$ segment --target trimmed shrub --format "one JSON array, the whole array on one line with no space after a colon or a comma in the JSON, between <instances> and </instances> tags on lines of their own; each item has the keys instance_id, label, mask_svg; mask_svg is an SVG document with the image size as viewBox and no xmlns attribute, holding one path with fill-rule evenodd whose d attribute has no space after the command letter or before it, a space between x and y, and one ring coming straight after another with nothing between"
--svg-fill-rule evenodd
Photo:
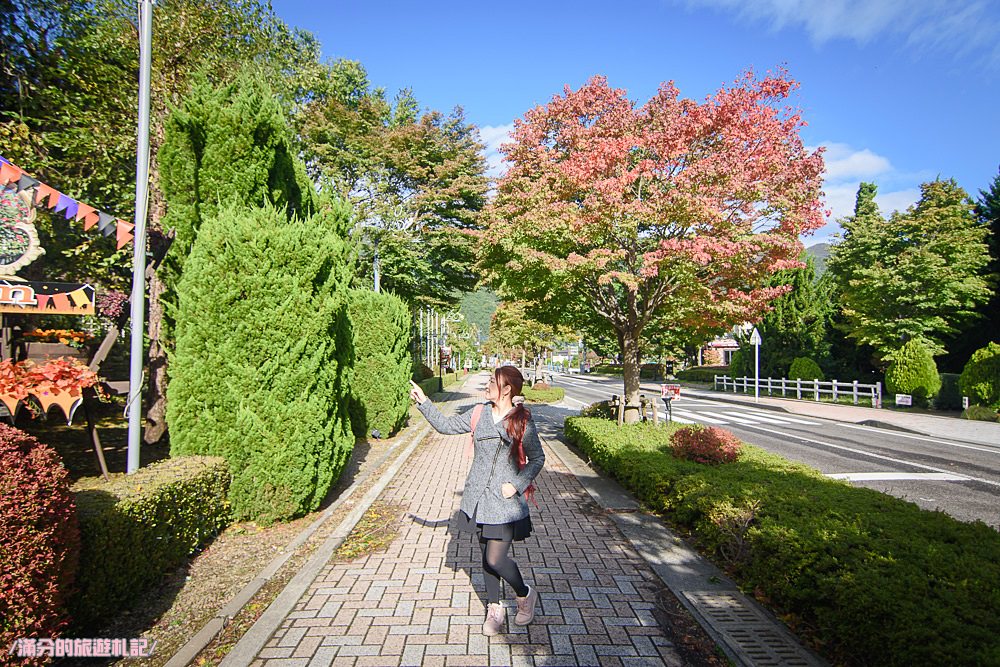
<instances>
[{"instance_id":1,"label":"trimmed shrub","mask_svg":"<svg viewBox=\"0 0 1000 667\"><path fill-rule=\"evenodd\" d=\"M428 397L443 390L441 378L433 376L422 381L417 383Z\"/></svg>"},{"instance_id":2,"label":"trimmed shrub","mask_svg":"<svg viewBox=\"0 0 1000 667\"><path fill-rule=\"evenodd\" d=\"M616 419L614 408L611 407L611 401L597 401L580 410L580 417L593 417L599 419Z\"/></svg>"},{"instance_id":3,"label":"trimmed shrub","mask_svg":"<svg viewBox=\"0 0 1000 667\"><path fill-rule=\"evenodd\" d=\"M671 453L676 457L686 460L709 465L715 465L736 461L743 443L730 432L717 427L708 427L695 425L678 429L671 437Z\"/></svg>"},{"instance_id":4,"label":"trimmed shrub","mask_svg":"<svg viewBox=\"0 0 1000 667\"><path fill-rule=\"evenodd\" d=\"M433 370L424 364L415 360L413 361L412 368L412 379L416 382L420 382L427 379L432 378L435 374Z\"/></svg>"},{"instance_id":5,"label":"trimmed shrub","mask_svg":"<svg viewBox=\"0 0 1000 667\"><path fill-rule=\"evenodd\" d=\"M962 410L962 395L959 388L959 383L960 375L952 373L940 373L941 385L940 389L934 400L933 406L939 410Z\"/></svg>"},{"instance_id":6,"label":"trimmed shrub","mask_svg":"<svg viewBox=\"0 0 1000 667\"><path fill-rule=\"evenodd\" d=\"M959 383L962 395L969 396L971 403L1000 409L1000 344L992 342L985 347L975 351L964 367Z\"/></svg>"},{"instance_id":7,"label":"trimmed shrub","mask_svg":"<svg viewBox=\"0 0 1000 667\"><path fill-rule=\"evenodd\" d=\"M894 355L885 375L886 388L889 394L910 394L915 405L926 405L929 400L937 394L941 387L941 380L931 351L921 339L911 339Z\"/></svg>"},{"instance_id":8,"label":"trimmed shrub","mask_svg":"<svg viewBox=\"0 0 1000 667\"><path fill-rule=\"evenodd\" d=\"M412 364L408 349L410 329L410 315L406 305L400 298L388 293L352 289L350 293L349 310L354 338L355 360L350 402L351 424L356 437L365 437L375 428L384 436L389 436L402 426L408 414L410 379Z\"/></svg>"},{"instance_id":9,"label":"trimmed shrub","mask_svg":"<svg viewBox=\"0 0 1000 667\"><path fill-rule=\"evenodd\" d=\"M273 207L246 211L232 206L203 224L178 286L177 339L168 389L168 415L172 455L212 455L226 458L232 475L229 497L235 519L265 523L293 518L316 509L342 471L353 447L348 402L354 358L353 339L347 308L351 269L347 259L349 248L343 239L351 215L348 205L339 203L306 220L289 220Z\"/></svg>"},{"instance_id":10,"label":"trimmed shrub","mask_svg":"<svg viewBox=\"0 0 1000 667\"><path fill-rule=\"evenodd\" d=\"M115 475L109 482L99 478L83 478L75 486L79 510L82 545L78 593L71 601L75 626L82 630L91 630L110 616L120 612L158 582L168 570L179 565L202 544L229 525L230 515L226 496L230 477L225 460L218 457L178 457L157 462L130 475Z\"/></svg>"},{"instance_id":11,"label":"trimmed shrub","mask_svg":"<svg viewBox=\"0 0 1000 667\"><path fill-rule=\"evenodd\" d=\"M33 437L5 424L0 424L0 663L4 663L8 647L19 637L58 637L67 623L66 600L76 579L80 545L75 501L70 489L68 474L56 452Z\"/></svg>"},{"instance_id":12,"label":"trimmed shrub","mask_svg":"<svg viewBox=\"0 0 1000 667\"><path fill-rule=\"evenodd\" d=\"M746 444L735 462L722 466L702 466L667 454L673 425L629 424L623 427L604 420L575 417L566 420L565 433L574 445L682 530L691 532L701 548L720 559L736 553L729 571L743 590L751 590L785 618L794 619L796 632L811 639L832 664L901 666L920 665L1000 665L1000 568L996 567L1000 533L981 522L965 523L886 494L824 477L819 471Z\"/></svg>"},{"instance_id":13,"label":"trimmed shrub","mask_svg":"<svg viewBox=\"0 0 1000 667\"><path fill-rule=\"evenodd\" d=\"M968 420L987 421L996 422L1000 421L1000 414L993 408L980 405L971 405L963 411L961 417Z\"/></svg>"},{"instance_id":14,"label":"trimmed shrub","mask_svg":"<svg viewBox=\"0 0 1000 667\"><path fill-rule=\"evenodd\" d=\"M789 369L788 378L794 380L798 379L811 381L814 380L826 380L823 372L818 364L810 358L804 357L799 357L794 359Z\"/></svg>"},{"instance_id":15,"label":"trimmed shrub","mask_svg":"<svg viewBox=\"0 0 1000 667\"><path fill-rule=\"evenodd\" d=\"M540 386L545 383L539 383L534 387L525 385L522 390L527 402L534 403L555 403L561 401L565 396L565 389L561 387Z\"/></svg>"}]
</instances>

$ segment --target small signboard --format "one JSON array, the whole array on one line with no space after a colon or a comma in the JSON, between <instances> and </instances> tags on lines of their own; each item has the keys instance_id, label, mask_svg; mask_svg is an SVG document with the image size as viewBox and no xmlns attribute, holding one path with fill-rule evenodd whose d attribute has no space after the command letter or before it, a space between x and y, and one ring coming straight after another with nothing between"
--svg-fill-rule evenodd
<instances>
[{"instance_id":1,"label":"small signboard","mask_svg":"<svg viewBox=\"0 0 1000 667\"><path fill-rule=\"evenodd\" d=\"M895 394L895 404L898 406L912 406L912 395L902 394Z\"/></svg>"},{"instance_id":2,"label":"small signboard","mask_svg":"<svg viewBox=\"0 0 1000 667\"><path fill-rule=\"evenodd\" d=\"M969 405L969 397L967 396L963 396L962 399L962 405L963 409L968 409Z\"/></svg>"},{"instance_id":3,"label":"small signboard","mask_svg":"<svg viewBox=\"0 0 1000 667\"><path fill-rule=\"evenodd\" d=\"M677 384L663 384L661 387L661 398L668 400L680 399L681 385Z\"/></svg>"},{"instance_id":4,"label":"small signboard","mask_svg":"<svg viewBox=\"0 0 1000 667\"><path fill-rule=\"evenodd\" d=\"M95 315L95 288L89 284L45 282L24 282L0 279L0 313L90 315Z\"/></svg>"}]
</instances>

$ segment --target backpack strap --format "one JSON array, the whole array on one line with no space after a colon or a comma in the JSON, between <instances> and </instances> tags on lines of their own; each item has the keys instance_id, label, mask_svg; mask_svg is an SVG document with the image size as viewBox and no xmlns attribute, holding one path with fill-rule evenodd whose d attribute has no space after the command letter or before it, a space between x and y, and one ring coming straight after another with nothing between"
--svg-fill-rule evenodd
<instances>
[{"instance_id":1,"label":"backpack strap","mask_svg":"<svg viewBox=\"0 0 1000 667\"><path fill-rule=\"evenodd\" d=\"M474 445L474 436L478 423L483 411L484 404L480 403L474 407L471 417L471 429L466 446L465 453L466 458L471 458L473 453Z\"/></svg>"}]
</instances>

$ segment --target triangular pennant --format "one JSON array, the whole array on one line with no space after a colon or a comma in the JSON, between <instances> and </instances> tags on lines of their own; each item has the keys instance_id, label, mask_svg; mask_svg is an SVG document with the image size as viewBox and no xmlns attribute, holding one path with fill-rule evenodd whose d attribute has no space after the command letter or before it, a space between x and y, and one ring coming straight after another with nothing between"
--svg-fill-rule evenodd
<instances>
[{"instance_id":1,"label":"triangular pennant","mask_svg":"<svg viewBox=\"0 0 1000 667\"><path fill-rule=\"evenodd\" d=\"M39 183L36 192L36 206L41 206L46 205L46 199L48 208L54 207L58 202L59 192L45 183Z\"/></svg>"},{"instance_id":2,"label":"triangular pennant","mask_svg":"<svg viewBox=\"0 0 1000 667\"><path fill-rule=\"evenodd\" d=\"M79 206L79 202L71 199L71 203L66 207L65 211L64 216L66 220L71 220L77 215Z\"/></svg>"},{"instance_id":3,"label":"triangular pennant","mask_svg":"<svg viewBox=\"0 0 1000 667\"><path fill-rule=\"evenodd\" d=\"M77 221L84 221L84 229L89 231L92 226L98 222L98 217L96 209L80 201L76 217Z\"/></svg>"},{"instance_id":4,"label":"triangular pennant","mask_svg":"<svg viewBox=\"0 0 1000 667\"><path fill-rule=\"evenodd\" d=\"M57 293L50 296L50 303L52 303L54 308L63 311L69 310L72 306L69 297L64 293Z\"/></svg>"},{"instance_id":5,"label":"triangular pennant","mask_svg":"<svg viewBox=\"0 0 1000 667\"><path fill-rule=\"evenodd\" d=\"M105 236L109 236L114 233L115 227L115 218L101 210L98 214L99 219L98 224L98 231L102 233Z\"/></svg>"},{"instance_id":6,"label":"triangular pennant","mask_svg":"<svg viewBox=\"0 0 1000 667\"><path fill-rule=\"evenodd\" d=\"M57 202L54 208L54 212L58 213L64 211L72 204L77 203L73 199L64 194L60 193L58 197Z\"/></svg>"},{"instance_id":7,"label":"triangular pennant","mask_svg":"<svg viewBox=\"0 0 1000 667\"><path fill-rule=\"evenodd\" d=\"M17 182L23 174L23 171L19 168L9 163L0 165L0 186L5 186L12 182Z\"/></svg>"},{"instance_id":8,"label":"triangular pennant","mask_svg":"<svg viewBox=\"0 0 1000 667\"><path fill-rule=\"evenodd\" d=\"M133 234L131 233L135 225L120 219L117 222L117 248L119 250L133 240Z\"/></svg>"},{"instance_id":9,"label":"triangular pennant","mask_svg":"<svg viewBox=\"0 0 1000 667\"><path fill-rule=\"evenodd\" d=\"M21 192L35 187L39 185L41 182L23 173L17 183L17 192Z\"/></svg>"}]
</instances>

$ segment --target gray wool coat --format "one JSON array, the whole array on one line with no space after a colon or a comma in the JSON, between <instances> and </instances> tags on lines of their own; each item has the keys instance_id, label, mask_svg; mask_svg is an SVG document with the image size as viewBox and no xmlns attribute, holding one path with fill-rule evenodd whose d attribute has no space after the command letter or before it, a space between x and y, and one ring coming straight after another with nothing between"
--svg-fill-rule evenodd
<instances>
[{"instance_id":1,"label":"gray wool coat","mask_svg":"<svg viewBox=\"0 0 1000 667\"><path fill-rule=\"evenodd\" d=\"M523 493L543 468L545 457L533 420L529 419L522 440L527 462L523 470L518 470L517 463L510 456L511 440L506 431L506 419L494 424L491 412L491 404L486 402L474 434L474 453L464 490L460 508L470 519L474 516L477 523L490 524L506 524L529 516L529 508ZM417 407L434 429L445 435L465 434L471 431L472 408L460 414L446 418L428 398ZM509 482L516 488L517 494L506 500L501 493L502 485Z\"/></svg>"}]
</instances>

